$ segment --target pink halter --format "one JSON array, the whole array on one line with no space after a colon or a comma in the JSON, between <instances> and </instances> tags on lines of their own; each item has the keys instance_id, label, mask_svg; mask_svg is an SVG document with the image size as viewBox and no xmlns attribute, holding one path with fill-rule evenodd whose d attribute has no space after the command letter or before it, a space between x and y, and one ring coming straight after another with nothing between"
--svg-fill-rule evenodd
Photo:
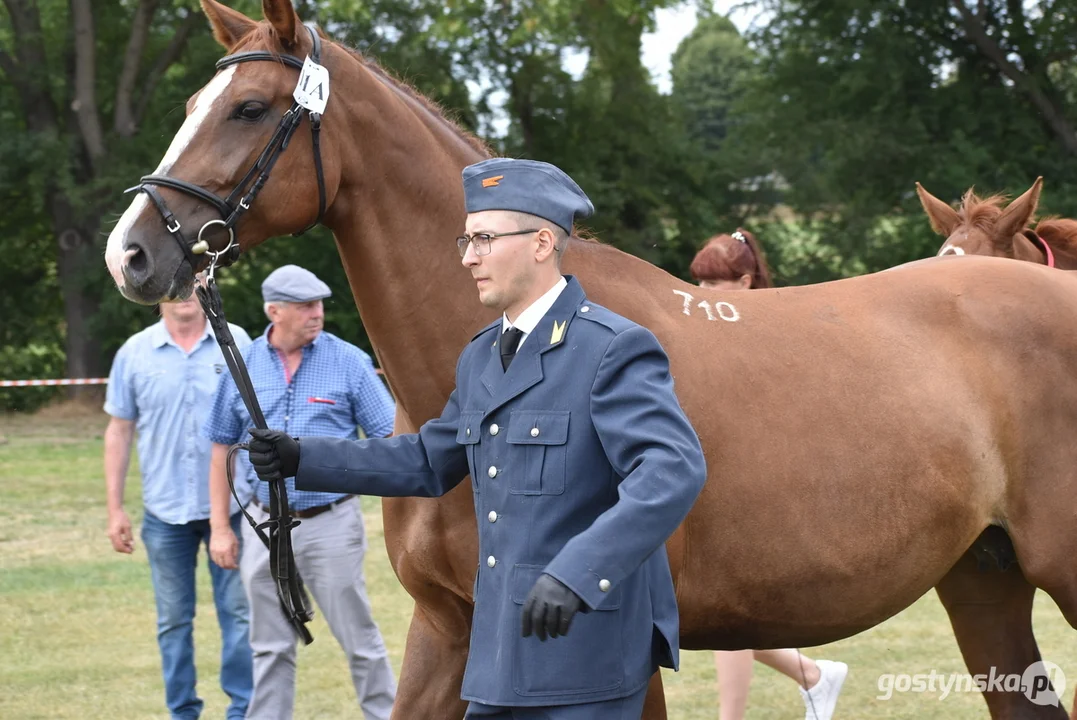
<instances>
[{"instance_id":1,"label":"pink halter","mask_svg":"<svg viewBox=\"0 0 1077 720\"><path fill-rule=\"evenodd\" d=\"M1037 234L1033 232L1032 235L1035 239L1041 245L1046 257L1046 263L1048 267L1053 268L1055 267L1055 260L1050 246Z\"/></svg>"}]
</instances>

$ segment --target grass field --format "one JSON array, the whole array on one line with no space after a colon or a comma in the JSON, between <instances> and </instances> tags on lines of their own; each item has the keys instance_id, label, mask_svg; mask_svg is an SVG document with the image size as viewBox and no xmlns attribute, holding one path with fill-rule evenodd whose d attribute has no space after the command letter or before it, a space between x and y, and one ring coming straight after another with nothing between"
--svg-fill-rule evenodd
<instances>
[{"instance_id":1,"label":"grass field","mask_svg":"<svg viewBox=\"0 0 1077 720\"><path fill-rule=\"evenodd\" d=\"M113 552L104 532L106 519L102 470L102 434L108 419L96 409L70 405L46 410L34 416L0 416L0 718L166 718L155 636L154 606L145 553L136 535L136 552L130 557ZM965 673L943 609L932 591L899 616L859 636L819 648L803 649L810 656L844 660L851 666L836 718L987 718L986 706L979 694L904 693L879 701L878 677L884 673ZM312 627L315 643L300 649L296 718L360 717L342 655L319 613ZM363 498L370 548L366 568L371 601L398 673L412 604L393 574L384 552L380 508L377 499ZM682 672L665 675L670 718L691 720L717 717L717 697L711 653L683 653ZM200 571L196 647L201 695L206 702L205 717L222 717L227 702L216 683L220 645L203 557ZM1042 655L1070 673L1070 687L1062 697L1068 707L1077 675L1077 638L1046 595L1038 594L1034 620ZM753 720L803 717L803 709L794 683L757 663L748 715ZM126 507L136 525L141 518L137 469L131 468Z\"/></svg>"}]
</instances>

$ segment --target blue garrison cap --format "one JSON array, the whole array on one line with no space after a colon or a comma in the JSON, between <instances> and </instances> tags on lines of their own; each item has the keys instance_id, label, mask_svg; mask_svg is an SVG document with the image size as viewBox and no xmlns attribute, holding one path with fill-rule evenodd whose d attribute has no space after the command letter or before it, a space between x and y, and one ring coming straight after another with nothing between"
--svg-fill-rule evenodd
<instances>
[{"instance_id":1,"label":"blue garrison cap","mask_svg":"<svg viewBox=\"0 0 1077 720\"><path fill-rule=\"evenodd\" d=\"M571 234L575 218L589 218L594 212L593 205L581 188L564 172L552 164L527 159L493 158L465 167L462 172L466 212L473 213L491 210L503 210L521 212L544 218Z\"/></svg>"},{"instance_id":2,"label":"blue garrison cap","mask_svg":"<svg viewBox=\"0 0 1077 720\"><path fill-rule=\"evenodd\" d=\"M262 283L262 294L265 302L281 301L302 303L326 298L331 296L331 291L328 285L319 279L310 271L295 265L285 265L271 272Z\"/></svg>"}]
</instances>

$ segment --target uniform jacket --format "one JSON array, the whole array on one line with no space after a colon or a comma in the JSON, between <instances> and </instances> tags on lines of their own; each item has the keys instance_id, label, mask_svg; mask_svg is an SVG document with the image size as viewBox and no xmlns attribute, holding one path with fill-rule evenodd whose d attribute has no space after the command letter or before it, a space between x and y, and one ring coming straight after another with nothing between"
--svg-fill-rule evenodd
<instances>
[{"instance_id":1,"label":"uniform jacket","mask_svg":"<svg viewBox=\"0 0 1077 720\"><path fill-rule=\"evenodd\" d=\"M676 398L666 353L650 331L589 301L577 281L569 276L567 286L519 349L507 372L502 369L498 345L501 319L479 332L458 358L455 388L441 416L424 424L416 434L360 441L303 437L296 486L302 489L388 496L441 496L471 473L480 549L470 650L462 691L463 699L499 706L550 705L593 702L626 696L640 689L659 666L678 667L678 611L664 543L685 517L706 480L705 462L699 440ZM561 581L583 599L586 611L574 617L568 635L542 642L536 637L521 638L521 610L529 591L543 571Z\"/></svg>"}]
</instances>

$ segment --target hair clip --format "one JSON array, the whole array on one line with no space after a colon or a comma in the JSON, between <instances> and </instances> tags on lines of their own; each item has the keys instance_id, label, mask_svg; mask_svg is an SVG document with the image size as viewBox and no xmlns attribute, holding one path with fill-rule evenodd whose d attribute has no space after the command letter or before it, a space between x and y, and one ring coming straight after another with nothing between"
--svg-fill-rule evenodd
<instances>
[{"instance_id":1,"label":"hair clip","mask_svg":"<svg viewBox=\"0 0 1077 720\"><path fill-rule=\"evenodd\" d=\"M739 230L732 232L731 237L743 243L747 242L746 238L743 233Z\"/></svg>"}]
</instances>

